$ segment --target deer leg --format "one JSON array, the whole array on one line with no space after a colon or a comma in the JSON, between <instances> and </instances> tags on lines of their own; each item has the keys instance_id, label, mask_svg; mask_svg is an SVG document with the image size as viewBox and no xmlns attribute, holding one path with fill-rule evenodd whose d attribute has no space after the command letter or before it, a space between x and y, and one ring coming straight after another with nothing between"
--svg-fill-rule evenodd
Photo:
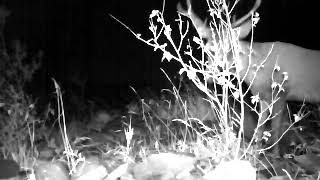
<instances>
[{"instance_id":1,"label":"deer leg","mask_svg":"<svg viewBox=\"0 0 320 180\"><path fill-rule=\"evenodd\" d=\"M283 132L282 127L282 120L285 102L286 101L277 100L279 101L275 103L274 102L271 113L269 110L271 104L265 101L261 100L260 101L260 114L257 127L259 128L257 134L258 140L263 140L267 139L268 142L266 144L270 145L267 148L268 150L271 145L272 147L272 151L273 151L275 155L279 155L279 145L280 144L276 143L280 138ZM271 120L271 137L270 139L264 135L264 132L268 130L267 126L266 125L268 120Z\"/></svg>"},{"instance_id":2,"label":"deer leg","mask_svg":"<svg viewBox=\"0 0 320 180\"><path fill-rule=\"evenodd\" d=\"M284 129L283 125L287 123L283 123L288 120L286 110L287 112L286 105L286 101L281 99L280 99L274 104L272 112L273 111L272 115L274 116L274 117L271 122L272 134L272 145L273 143L274 145L273 150L274 153L278 155L280 155L280 149L279 145L280 139L284 132L285 132ZM275 144L274 143L277 143Z\"/></svg>"}]
</instances>

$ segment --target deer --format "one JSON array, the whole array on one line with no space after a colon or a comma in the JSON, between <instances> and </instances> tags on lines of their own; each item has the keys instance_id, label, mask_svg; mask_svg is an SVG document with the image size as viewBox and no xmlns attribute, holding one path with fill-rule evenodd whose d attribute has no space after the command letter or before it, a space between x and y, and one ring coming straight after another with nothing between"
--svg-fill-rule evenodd
<instances>
[{"instance_id":1,"label":"deer","mask_svg":"<svg viewBox=\"0 0 320 180\"><path fill-rule=\"evenodd\" d=\"M260 111L268 107L273 107L271 111L263 113L264 114L258 121L259 124L263 122L270 116L271 120L273 151L279 155L279 148L276 142L280 140L282 135L285 131L283 125L289 122L287 106L287 101L294 101L314 103L320 102L320 78L319 74L320 62L320 51L308 49L292 44L278 41L274 42L250 42L244 40L252 30L252 14L257 10L261 3L261 0L256 0L252 8L248 13L231 24L233 29L238 28L241 30L238 37L240 50L237 60L240 65L238 70L240 77L249 87L249 89L253 95L259 94L260 99L259 101ZM214 33L207 23L198 17L194 12L191 5L191 0L186 0L187 8L185 10L179 2L176 6L179 13L189 18L192 22L200 37L206 40L206 46L210 46L212 42L216 40ZM275 101L273 91L276 88L272 82L276 82L283 83L277 94L279 98ZM234 57L228 57L228 61L234 61Z\"/></svg>"}]
</instances>

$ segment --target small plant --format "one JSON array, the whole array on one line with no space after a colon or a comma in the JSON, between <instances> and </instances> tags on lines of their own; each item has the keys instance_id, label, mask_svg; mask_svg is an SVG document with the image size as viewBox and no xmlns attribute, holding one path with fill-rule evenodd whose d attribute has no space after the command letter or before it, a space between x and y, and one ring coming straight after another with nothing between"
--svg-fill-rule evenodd
<instances>
[{"instance_id":1,"label":"small plant","mask_svg":"<svg viewBox=\"0 0 320 180\"><path fill-rule=\"evenodd\" d=\"M6 49L3 32L1 31L0 67L0 85L1 89L0 94L0 148L0 156L3 158L13 159L23 167L27 166L29 159L36 156L36 147L33 146L37 138L41 138L41 133L42 121L37 116L34 101L25 91L26 84L30 82L35 72L40 68L43 55L43 52L39 51L39 53L35 55L30 55L26 50L26 46L23 45L21 41L14 41L14 46L9 50ZM3 19L0 23L3 28L5 25Z\"/></svg>"},{"instance_id":2,"label":"small plant","mask_svg":"<svg viewBox=\"0 0 320 180\"><path fill-rule=\"evenodd\" d=\"M78 164L84 161L85 159L82 155L82 154L77 152L77 151L72 149L67 131L65 115L63 102L62 95L60 88L60 87L56 81L54 80L53 79L55 87L57 98L57 105L58 117L57 117L60 133L63 141L64 147L64 154L67 160L67 164L70 172L70 174L74 174L76 172L76 168Z\"/></svg>"},{"instance_id":3,"label":"small plant","mask_svg":"<svg viewBox=\"0 0 320 180\"><path fill-rule=\"evenodd\" d=\"M195 15L190 8L190 1L186 1L189 3L188 11L182 12L178 15L178 32L176 33L174 28L166 23L162 13L157 10L153 10L149 17L149 29L153 36L149 39L142 38L142 35L133 31L127 26L112 16L112 17L126 28L139 40L154 48L163 52L163 56L162 61L175 61L181 64L181 68L179 74L184 75L204 94L204 98L209 102L212 111L215 115L219 125L219 133L215 133L217 128L206 127L201 120L188 116L187 119L176 119L187 126L192 127L190 122L198 122L204 129L213 131L216 136L212 137L205 136L199 131L198 136L209 144L208 139L215 139L219 142L221 154L228 154L233 159L246 157L248 152L250 152L253 144L265 137L262 137L263 128L266 122L274 117L270 117L273 105L278 99L280 94L283 90L282 86L287 79L286 75L280 83L274 81L272 87L273 99L271 104L265 107L260 107L260 112L256 108L260 99L259 94L254 94L251 101L253 105L245 102L244 98L248 93L253 82L247 85L250 87L245 91L242 87L243 79L240 75L242 69L240 56L239 29L233 29L231 23L230 10L225 1L207 1L210 14L213 20L207 25L198 18L194 18ZM245 106L248 106L250 110L255 112L259 118L257 127L251 140L248 144L243 144L244 121L246 120L245 111ZM265 57L261 64L257 64L257 71L262 68L268 57ZM253 20L251 25L252 27L256 24L258 17L252 15ZM196 35L190 35L190 28L195 28ZM237 111L233 102L238 103L240 107ZM239 130L238 134L235 134L235 125ZM189 107L183 106L185 112L187 112ZM273 73L278 72L278 67L275 67ZM185 21L185 16L191 20L192 21ZM260 149L255 152L261 152L266 149ZM165 38L167 43L162 43ZM177 35L180 38L172 38ZM231 54L233 61L230 61ZM254 74L253 80L256 79ZM203 42L207 39L207 43Z\"/></svg>"}]
</instances>

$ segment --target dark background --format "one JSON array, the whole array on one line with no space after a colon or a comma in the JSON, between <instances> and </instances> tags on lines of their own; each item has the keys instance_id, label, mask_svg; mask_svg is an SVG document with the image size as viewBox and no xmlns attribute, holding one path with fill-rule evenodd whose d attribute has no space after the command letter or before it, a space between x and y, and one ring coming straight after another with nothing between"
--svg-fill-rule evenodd
<instances>
[{"instance_id":1,"label":"dark background","mask_svg":"<svg viewBox=\"0 0 320 180\"><path fill-rule=\"evenodd\" d=\"M160 63L161 57L161 52L154 52L152 48L139 41L122 26L110 17L109 13L121 20L136 32L141 33L143 37L149 38L151 35L148 30L148 17L153 9L162 9L163 0L142 0L134 1L114 0L94 1L76 0L8 0L2 2L13 12L7 19L5 34L8 44L16 38L22 41L27 45L29 53L34 53L40 49L44 51L43 68L37 72L32 90L36 97L45 98L54 91L50 78L55 78L66 89L70 88L70 77L76 73L80 74L80 79L88 78L85 88L85 96L103 98L116 106L127 102L134 93L129 89L129 85L139 90L148 87L158 92L161 88L168 88L169 85L164 75L160 70L161 66L172 77L176 74L178 67L176 63ZM263 42L268 41L283 41L296 44L307 48L320 49L319 23L319 13L317 1L297 0L261 0L263 1L258 11L261 19L255 31L255 40ZM167 22L175 24L173 19L177 18L176 9L177 0L167 0L165 8L165 17ZM197 0L194 5L199 14L203 16L203 9L205 0ZM236 12L241 15L252 1L243 0Z\"/></svg>"}]
</instances>

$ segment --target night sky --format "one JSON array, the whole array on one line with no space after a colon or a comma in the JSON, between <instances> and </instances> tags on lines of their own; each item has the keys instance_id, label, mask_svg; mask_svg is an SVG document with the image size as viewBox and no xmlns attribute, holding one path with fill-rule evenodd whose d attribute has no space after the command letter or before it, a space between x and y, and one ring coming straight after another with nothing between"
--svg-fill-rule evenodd
<instances>
[{"instance_id":1,"label":"night sky","mask_svg":"<svg viewBox=\"0 0 320 180\"><path fill-rule=\"evenodd\" d=\"M162 88L170 87L164 75L160 70L161 66L172 78L176 73L178 67L176 63L160 63L161 57L160 52L154 52L152 48L147 46L138 40L122 26L108 15L109 13L116 17L144 37L148 38L152 36L148 30L148 17L153 9L161 10L163 0L142 0L134 1L114 0L94 1L74 0L2 0L12 12L11 16L7 18L6 31L7 44L16 39L22 40L27 46L30 53L33 53L40 49L44 51L43 68L36 74L33 91L37 96L43 97L54 91L50 78L55 78L66 90L70 86L68 78L74 74L79 73L83 79L88 78L85 91L87 97L100 97L115 103L126 102L128 97L134 95L128 87L130 85L137 89L149 87L157 91ZM259 11L261 19L255 31L255 40L260 41L283 41L314 49L320 49L319 20L319 10L315 0L311 1L301 0L263 0ZM174 19L177 18L176 11L177 0L167 0L165 10L166 21L174 23ZM194 4L201 10L205 1L199 4ZM246 5L242 4L243 9L239 8L239 14L245 10Z\"/></svg>"}]
</instances>

